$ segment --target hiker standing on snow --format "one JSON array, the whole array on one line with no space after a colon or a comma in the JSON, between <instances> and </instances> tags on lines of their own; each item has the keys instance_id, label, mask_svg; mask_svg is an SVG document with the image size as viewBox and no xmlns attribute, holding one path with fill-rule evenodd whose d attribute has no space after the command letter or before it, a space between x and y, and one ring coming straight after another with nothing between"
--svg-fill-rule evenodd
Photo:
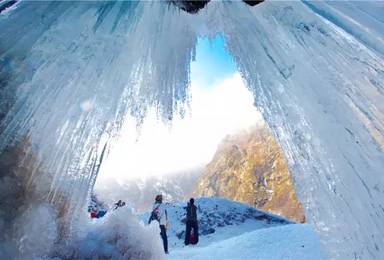
<instances>
[{"instance_id":1,"label":"hiker standing on snow","mask_svg":"<svg viewBox=\"0 0 384 260\"><path fill-rule=\"evenodd\" d=\"M186 209L186 216L187 214L186 221L186 230L185 241L185 245L192 244L197 244L198 242L198 231L197 212L197 208L194 204L194 200L195 199L191 198ZM193 230L193 234L191 234L192 228Z\"/></svg>"},{"instance_id":2,"label":"hiker standing on snow","mask_svg":"<svg viewBox=\"0 0 384 260\"><path fill-rule=\"evenodd\" d=\"M150 224L152 220L156 220L159 222L160 232L161 237L163 241L164 252L168 255L168 241L166 232L168 224L168 219L167 212L165 206L162 202L162 195L157 195L155 198L155 203L154 203L152 212L148 222L148 224Z\"/></svg>"}]
</instances>

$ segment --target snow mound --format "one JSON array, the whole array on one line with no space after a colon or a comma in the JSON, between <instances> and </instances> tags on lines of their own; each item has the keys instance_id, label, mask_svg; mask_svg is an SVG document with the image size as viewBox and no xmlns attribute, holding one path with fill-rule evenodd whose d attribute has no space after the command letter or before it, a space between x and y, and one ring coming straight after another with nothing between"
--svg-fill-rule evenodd
<instances>
[{"instance_id":1,"label":"snow mound","mask_svg":"<svg viewBox=\"0 0 384 260\"><path fill-rule=\"evenodd\" d=\"M70 242L70 246L64 245L60 248L58 246L54 255L62 259L153 259L160 259L163 255L161 242L158 238L158 229L152 226L144 226L135 215L130 208L126 206L114 211L110 211L103 218L97 219L86 219L78 230L77 238Z\"/></svg>"}]
</instances>

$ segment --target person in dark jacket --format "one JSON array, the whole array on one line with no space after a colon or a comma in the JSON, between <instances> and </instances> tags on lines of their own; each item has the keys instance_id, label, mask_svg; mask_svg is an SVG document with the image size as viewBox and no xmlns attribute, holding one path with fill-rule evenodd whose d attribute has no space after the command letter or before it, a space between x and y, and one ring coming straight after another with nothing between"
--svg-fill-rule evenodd
<instances>
[{"instance_id":1,"label":"person in dark jacket","mask_svg":"<svg viewBox=\"0 0 384 260\"><path fill-rule=\"evenodd\" d=\"M186 230L185 241L185 245L193 244L197 244L198 242L198 231L197 212L197 208L194 204L194 200L195 199L191 198L186 209L186 215L187 213L186 222ZM191 233L193 229L193 234L191 237ZM191 238L192 236L192 240L191 242Z\"/></svg>"}]
</instances>

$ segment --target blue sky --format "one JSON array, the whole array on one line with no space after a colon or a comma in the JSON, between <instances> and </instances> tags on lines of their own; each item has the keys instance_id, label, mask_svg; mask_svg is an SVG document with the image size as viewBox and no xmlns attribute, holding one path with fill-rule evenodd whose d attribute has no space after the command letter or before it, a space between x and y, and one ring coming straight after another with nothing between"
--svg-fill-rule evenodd
<instances>
[{"instance_id":1,"label":"blue sky","mask_svg":"<svg viewBox=\"0 0 384 260\"><path fill-rule=\"evenodd\" d=\"M225 48L225 41L223 37L219 35L211 39L206 37L198 39L198 42L196 48L196 60L191 62L191 80L197 82L202 87L206 88L212 86L215 81L221 80L234 74L237 70L236 65L232 57Z\"/></svg>"}]
</instances>

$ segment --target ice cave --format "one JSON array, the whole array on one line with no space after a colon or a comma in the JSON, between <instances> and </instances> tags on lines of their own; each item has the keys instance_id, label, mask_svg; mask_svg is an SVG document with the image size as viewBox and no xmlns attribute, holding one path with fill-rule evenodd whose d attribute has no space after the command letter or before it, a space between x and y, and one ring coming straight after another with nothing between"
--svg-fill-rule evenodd
<instances>
[{"instance_id":1,"label":"ice cave","mask_svg":"<svg viewBox=\"0 0 384 260\"><path fill-rule=\"evenodd\" d=\"M0 258L7 259L20 257L71 258L71 250L85 221L80 213L86 206L103 162L108 155L127 118L135 118L135 128L140 129L150 110L164 123L172 126L174 118L185 118L190 110L191 62L195 59L197 39L223 37L226 49L231 55L243 80L253 94L254 103L283 150L298 197L304 208L306 220L319 238L325 257L332 259L383 259L384 253L384 3L380 1L210 1L178 1L15 1L1 0L0 6ZM149 234L144 232L136 219L127 227L128 233L143 232L143 237L130 243L138 251ZM133 252L134 259L149 259L148 255ZM112 221L119 221L122 217L116 216Z\"/></svg>"}]
</instances>

